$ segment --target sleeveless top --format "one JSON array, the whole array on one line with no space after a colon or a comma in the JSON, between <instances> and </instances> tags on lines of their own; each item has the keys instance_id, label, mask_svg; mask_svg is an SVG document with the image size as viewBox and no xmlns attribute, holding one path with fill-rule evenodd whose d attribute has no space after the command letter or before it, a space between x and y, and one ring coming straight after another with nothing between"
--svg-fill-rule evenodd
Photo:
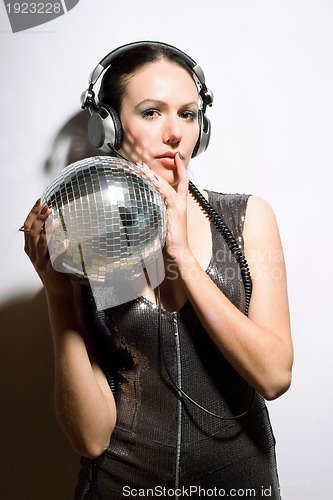
<instances>
[{"instance_id":1,"label":"sleeveless top","mask_svg":"<svg viewBox=\"0 0 333 500\"><path fill-rule=\"evenodd\" d=\"M75 494L76 500L99 499L122 499L135 496L158 498L165 496L169 498L201 498L205 495L215 498L224 496L280 499L275 454L275 442L264 398L256 393L253 408L241 418L230 418L243 413L250 408L254 390L229 364L205 331L189 300L176 313L162 310L160 336L158 326L159 308L143 297L103 311L96 311L89 291L82 292L85 315L101 356L105 373L116 398L117 422L107 450L96 460L81 458L82 466ZM236 307L243 312L245 308L245 294L239 267L219 231L211 224L213 251L206 273ZM209 201L227 225L243 250L243 231L248 195L230 195L208 191ZM205 409L228 419L220 419L209 414L181 395L179 388Z\"/></svg>"}]
</instances>

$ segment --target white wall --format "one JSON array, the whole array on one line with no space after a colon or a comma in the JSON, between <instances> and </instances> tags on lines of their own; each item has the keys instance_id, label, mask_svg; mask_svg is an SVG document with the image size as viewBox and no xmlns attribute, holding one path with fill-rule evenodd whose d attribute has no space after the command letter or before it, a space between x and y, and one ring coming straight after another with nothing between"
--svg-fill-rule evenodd
<instances>
[{"instance_id":1,"label":"white wall","mask_svg":"<svg viewBox=\"0 0 333 500\"><path fill-rule=\"evenodd\" d=\"M330 306L332 283L332 224L331 219L333 103L333 3L329 0L170 0L166 3L150 0L116 2L112 0L82 0L68 14L38 28L15 34L11 33L4 6L0 4L1 96L1 271L0 298L2 305L24 294L35 294L40 288L39 280L22 250L23 234L17 231L28 211L49 181L43 174L43 166L51 149L53 139L63 124L79 110L79 96L86 87L89 73L104 55L121 44L144 39L165 41L179 47L199 62L205 72L208 85L215 93L215 106L207 112L214 126L210 149L191 165L196 185L224 192L249 192L264 197L275 209L286 254L295 355L293 387L280 399L269 404L272 421L277 441L277 451L283 498L287 500L304 499L327 500L333 496L331 477L332 422L331 381L332 320Z\"/></svg>"}]
</instances>

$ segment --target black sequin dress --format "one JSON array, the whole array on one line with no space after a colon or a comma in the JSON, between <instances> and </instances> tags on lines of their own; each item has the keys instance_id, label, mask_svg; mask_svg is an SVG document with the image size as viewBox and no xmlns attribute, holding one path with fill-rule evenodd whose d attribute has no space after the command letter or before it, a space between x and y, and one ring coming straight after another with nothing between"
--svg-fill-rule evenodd
<instances>
[{"instance_id":1,"label":"black sequin dress","mask_svg":"<svg viewBox=\"0 0 333 500\"><path fill-rule=\"evenodd\" d=\"M229 364L208 336L188 301L178 312L162 311L161 339L158 334L158 308L143 297L107 310L96 312L90 294L83 297L85 310L89 315L94 337L100 350L109 384L116 390L117 422L107 450L97 460L83 459L75 496L76 500L98 499L115 500L139 496L147 498L201 498L205 497L261 498L280 499L275 456L275 441L264 399L257 393L252 410L242 418L223 420L210 415L180 395L167 374L161 355L161 343L169 373L184 392L209 411L228 417L241 414L251 406L253 390ZM211 261L206 271L209 276L237 308L244 312L245 296L239 267L218 230L211 223L213 250ZM209 201L227 224L243 249L242 233L248 195L223 195L209 191Z\"/></svg>"}]
</instances>

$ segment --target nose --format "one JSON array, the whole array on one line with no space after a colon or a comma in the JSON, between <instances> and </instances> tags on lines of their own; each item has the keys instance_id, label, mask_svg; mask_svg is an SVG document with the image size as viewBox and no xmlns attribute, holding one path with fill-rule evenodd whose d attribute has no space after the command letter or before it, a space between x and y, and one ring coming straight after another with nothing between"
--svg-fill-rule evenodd
<instances>
[{"instance_id":1,"label":"nose","mask_svg":"<svg viewBox=\"0 0 333 500\"><path fill-rule=\"evenodd\" d=\"M163 142L169 145L173 148L178 147L181 141L183 134L181 124L178 116L171 115L167 117L165 125L164 132Z\"/></svg>"}]
</instances>

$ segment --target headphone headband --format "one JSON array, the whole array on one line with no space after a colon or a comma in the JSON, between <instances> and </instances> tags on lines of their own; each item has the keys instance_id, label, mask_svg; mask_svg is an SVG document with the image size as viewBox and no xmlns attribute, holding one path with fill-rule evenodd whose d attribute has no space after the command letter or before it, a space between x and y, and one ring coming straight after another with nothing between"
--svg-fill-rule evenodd
<instances>
[{"instance_id":1,"label":"headphone headband","mask_svg":"<svg viewBox=\"0 0 333 500\"><path fill-rule=\"evenodd\" d=\"M101 60L97 66L94 71L101 66L103 67L102 71L111 65L112 61L116 58L122 55L128 51L137 48L141 48L154 46L159 47L166 47L172 50L176 54L183 58L188 66L189 66L193 72L197 65L195 61L186 54L175 47L161 42L140 41L126 44L115 49L108 54ZM95 83L100 75L97 76L97 79L93 74L89 82L95 84ZM203 73L200 67L202 75L201 76L202 84L205 81Z\"/></svg>"},{"instance_id":2,"label":"headphone headband","mask_svg":"<svg viewBox=\"0 0 333 500\"><path fill-rule=\"evenodd\" d=\"M137 48L141 48L154 46L159 47L164 47L168 48L183 59L193 74L193 78L199 90L199 93L202 99L204 111L207 106L211 106L213 102L213 95L211 91L207 89L205 82L205 77L202 68L189 56L179 49L171 45L162 42L150 41L140 41L126 44L115 49L105 56L92 71L89 81L89 88L82 96L81 100L83 109L91 105L91 95L93 87L106 69L111 66L114 60L128 51Z\"/></svg>"}]
</instances>

